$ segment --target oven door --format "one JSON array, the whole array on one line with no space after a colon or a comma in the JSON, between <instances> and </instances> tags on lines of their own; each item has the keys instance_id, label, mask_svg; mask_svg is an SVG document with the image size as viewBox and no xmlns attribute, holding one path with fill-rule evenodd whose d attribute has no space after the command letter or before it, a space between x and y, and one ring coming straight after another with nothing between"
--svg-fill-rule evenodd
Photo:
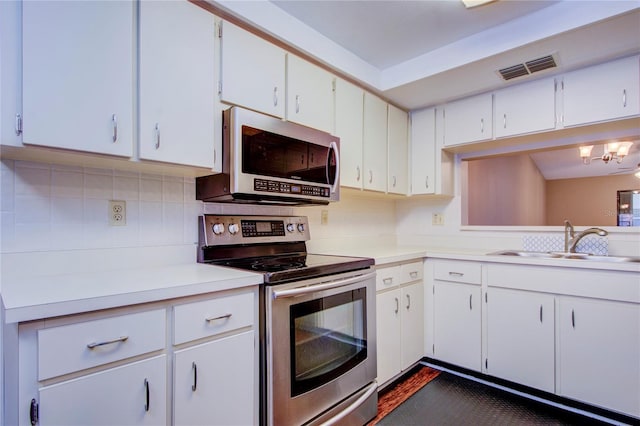
<instances>
[{"instance_id":1,"label":"oven door","mask_svg":"<svg viewBox=\"0 0 640 426\"><path fill-rule=\"evenodd\" d=\"M331 417L345 418L349 416L356 419L355 424L363 424L376 415L375 379L376 375L375 282L375 273L365 270L356 275L352 273L303 281L290 284L266 287L266 328L267 424L276 425L298 425L305 424L329 410L337 411ZM343 403L359 393L364 394L348 404Z\"/></svg>"}]
</instances>

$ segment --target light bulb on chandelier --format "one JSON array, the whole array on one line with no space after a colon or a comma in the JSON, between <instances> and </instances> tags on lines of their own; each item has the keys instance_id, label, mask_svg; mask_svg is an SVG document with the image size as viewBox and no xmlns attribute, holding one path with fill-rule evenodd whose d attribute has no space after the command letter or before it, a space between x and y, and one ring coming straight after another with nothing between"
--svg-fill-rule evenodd
<instances>
[{"instance_id":1,"label":"light bulb on chandelier","mask_svg":"<svg viewBox=\"0 0 640 426\"><path fill-rule=\"evenodd\" d=\"M623 161L624 157L628 154L634 142L626 141L621 142L615 141L617 142L610 142L604 145L604 152L602 156L596 157L591 157L591 153L594 146L592 145L579 147L580 156L584 164L590 164L592 160L601 160L606 164L614 160L619 164Z\"/></svg>"}]
</instances>

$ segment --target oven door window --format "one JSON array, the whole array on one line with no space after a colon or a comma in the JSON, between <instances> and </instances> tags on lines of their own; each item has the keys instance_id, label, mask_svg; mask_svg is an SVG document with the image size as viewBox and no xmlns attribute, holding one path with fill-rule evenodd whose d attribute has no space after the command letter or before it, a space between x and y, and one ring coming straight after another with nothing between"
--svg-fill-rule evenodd
<instances>
[{"instance_id":1,"label":"oven door window","mask_svg":"<svg viewBox=\"0 0 640 426\"><path fill-rule=\"evenodd\" d=\"M361 288L293 305L290 308L291 370L291 388L292 396L296 396L323 385L340 376L367 358L366 323L366 288Z\"/></svg>"}]
</instances>

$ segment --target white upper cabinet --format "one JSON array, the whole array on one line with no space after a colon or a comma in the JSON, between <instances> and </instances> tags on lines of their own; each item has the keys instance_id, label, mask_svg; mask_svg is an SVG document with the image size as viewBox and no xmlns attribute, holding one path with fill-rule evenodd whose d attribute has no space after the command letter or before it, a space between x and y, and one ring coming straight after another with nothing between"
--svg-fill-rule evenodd
<instances>
[{"instance_id":1,"label":"white upper cabinet","mask_svg":"<svg viewBox=\"0 0 640 426\"><path fill-rule=\"evenodd\" d=\"M348 187L362 189L363 185L363 112L364 90L342 79L336 79L335 102L335 135L340 138L340 185Z\"/></svg>"},{"instance_id":2,"label":"white upper cabinet","mask_svg":"<svg viewBox=\"0 0 640 426\"><path fill-rule=\"evenodd\" d=\"M387 142L388 152L388 179L387 184L388 192L398 194L406 195L408 191L408 114L404 111L392 105L388 105L388 138Z\"/></svg>"},{"instance_id":3,"label":"white upper cabinet","mask_svg":"<svg viewBox=\"0 0 640 426\"><path fill-rule=\"evenodd\" d=\"M221 38L221 90L220 97L222 102L241 106L281 118L285 117L286 90L285 83L286 51L226 21L222 23Z\"/></svg>"},{"instance_id":4,"label":"white upper cabinet","mask_svg":"<svg viewBox=\"0 0 640 426\"><path fill-rule=\"evenodd\" d=\"M475 96L463 99L446 104L444 108L445 113L444 126L444 142L445 146L450 146L479 141L488 140L493 137L492 132L493 115L492 106L492 94L488 93Z\"/></svg>"},{"instance_id":5,"label":"white upper cabinet","mask_svg":"<svg viewBox=\"0 0 640 426\"><path fill-rule=\"evenodd\" d=\"M140 77L139 81L140 95L140 133L139 148L140 158L210 168L214 167L214 104L216 91L214 60L215 25L214 16L209 12L187 1L171 2L141 1L140 6Z\"/></svg>"},{"instance_id":6,"label":"white upper cabinet","mask_svg":"<svg viewBox=\"0 0 640 426\"><path fill-rule=\"evenodd\" d=\"M496 138L542 131L554 129L556 123L555 116L555 78L547 78L499 90L494 93L495 111L495 124L494 129Z\"/></svg>"},{"instance_id":7,"label":"white upper cabinet","mask_svg":"<svg viewBox=\"0 0 640 426\"><path fill-rule=\"evenodd\" d=\"M567 127L640 115L640 66L639 57L634 56L567 73L563 77L563 105L564 125Z\"/></svg>"},{"instance_id":8,"label":"white upper cabinet","mask_svg":"<svg viewBox=\"0 0 640 426\"><path fill-rule=\"evenodd\" d=\"M317 129L332 133L334 129L334 76L325 70L292 54L287 54L287 120Z\"/></svg>"},{"instance_id":9,"label":"white upper cabinet","mask_svg":"<svg viewBox=\"0 0 640 426\"><path fill-rule=\"evenodd\" d=\"M134 13L135 3L114 1L91 2L22 2L23 20L23 143L130 157L133 151L133 112L134 90L133 73L135 56L134 47Z\"/></svg>"},{"instance_id":10,"label":"white upper cabinet","mask_svg":"<svg viewBox=\"0 0 640 426\"><path fill-rule=\"evenodd\" d=\"M411 179L411 194L433 194L435 191L436 134L435 121L435 108L430 108L417 111L411 112L411 153L410 157Z\"/></svg>"},{"instance_id":11,"label":"white upper cabinet","mask_svg":"<svg viewBox=\"0 0 640 426\"><path fill-rule=\"evenodd\" d=\"M385 192L387 188L387 103L378 97L365 91L364 98L363 156L364 176L364 180L363 185L364 189Z\"/></svg>"},{"instance_id":12,"label":"white upper cabinet","mask_svg":"<svg viewBox=\"0 0 640 426\"><path fill-rule=\"evenodd\" d=\"M20 15L21 3L14 1L2 1L0 5L0 145L22 146L21 129L22 99L21 88L22 84L21 67L21 24Z\"/></svg>"}]
</instances>

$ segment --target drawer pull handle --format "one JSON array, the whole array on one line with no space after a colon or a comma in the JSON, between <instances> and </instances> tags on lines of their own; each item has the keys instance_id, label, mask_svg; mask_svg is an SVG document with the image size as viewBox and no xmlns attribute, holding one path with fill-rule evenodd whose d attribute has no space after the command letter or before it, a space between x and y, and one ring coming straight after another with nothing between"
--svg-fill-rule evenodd
<instances>
[{"instance_id":1,"label":"drawer pull handle","mask_svg":"<svg viewBox=\"0 0 640 426\"><path fill-rule=\"evenodd\" d=\"M571 315L572 326L575 330L575 312L576 311L572 310Z\"/></svg>"},{"instance_id":2,"label":"drawer pull handle","mask_svg":"<svg viewBox=\"0 0 640 426\"><path fill-rule=\"evenodd\" d=\"M145 412L148 412L150 408L150 396L149 383L147 379L145 378L144 382L145 390L145 404L144 406Z\"/></svg>"},{"instance_id":3,"label":"drawer pull handle","mask_svg":"<svg viewBox=\"0 0 640 426\"><path fill-rule=\"evenodd\" d=\"M205 319L206 322L213 322L219 320L228 319L232 317L232 313L227 313L227 314L215 317L210 317Z\"/></svg>"},{"instance_id":4,"label":"drawer pull handle","mask_svg":"<svg viewBox=\"0 0 640 426\"><path fill-rule=\"evenodd\" d=\"M384 285L391 285L393 282L393 278L384 278L383 281Z\"/></svg>"},{"instance_id":5,"label":"drawer pull handle","mask_svg":"<svg viewBox=\"0 0 640 426\"><path fill-rule=\"evenodd\" d=\"M192 362L193 381L192 386L191 388L193 392L195 392L197 388L197 366L195 362Z\"/></svg>"},{"instance_id":6,"label":"drawer pull handle","mask_svg":"<svg viewBox=\"0 0 640 426\"><path fill-rule=\"evenodd\" d=\"M472 295L470 295L469 300L469 309L472 310Z\"/></svg>"},{"instance_id":7,"label":"drawer pull handle","mask_svg":"<svg viewBox=\"0 0 640 426\"><path fill-rule=\"evenodd\" d=\"M410 308L411 303L410 296L409 294L406 295L407 299L407 303L406 308L408 311Z\"/></svg>"},{"instance_id":8,"label":"drawer pull handle","mask_svg":"<svg viewBox=\"0 0 640 426\"><path fill-rule=\"evenodd\" d=\"M397 314L398 314L399 310L399 300L396 296L395 300L396 306L394 313Z\"/></svg>"},{"instance_id":9,"label":"drawer pull handle","mask_svg":"<svg viewBox=\"0 0 640 426\"><path fill-rule=\"evenodd\" d=\"M544 306L540 305L540 309L539 314L541 324L543 321L543 307Z\"/></svg>"},{"instance_id":10,"label":"drawer pull handle","mask_svg":"<svg viewBox=\"0 0 640 426\"><path fill-rule=\"evenodd\" d=\"M414 271L410 272L410 277L413 279L417 279L418 275L418 272L417 271Z\"/></svg>"},{"instance_id":11,"label":"drawer pull handle","mask_svg":"<svg viewBox=\"0 0 640 426\"><path fill-rule=\"evenodd\" d=\"M115 343L118 343L127 341L129 337L127 336L122 336L111 340L100 342L94 342L86 345L88 349L93 349L97 347L98 347Z\"/></svg>"},{"instance_id":12,"label":"drawer pull handle","mask_svg":"<svg viewBox=\"0 0 640 426\"><path fill-rule=\"evenodd\" d=\"M450 276L460 277L464 276L464 273L451 271L449 273Z\"/></svg>"}]
</instances>

